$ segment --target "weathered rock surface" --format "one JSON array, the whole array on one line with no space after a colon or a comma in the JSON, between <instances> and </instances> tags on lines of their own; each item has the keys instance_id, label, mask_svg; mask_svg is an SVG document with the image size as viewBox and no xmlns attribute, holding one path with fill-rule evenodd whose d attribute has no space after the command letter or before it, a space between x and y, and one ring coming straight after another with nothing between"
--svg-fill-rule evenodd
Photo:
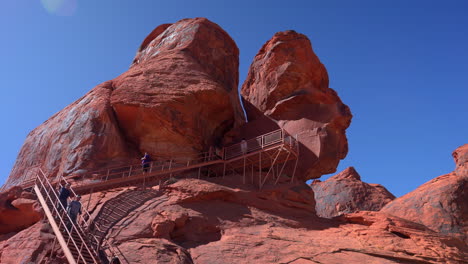
<instances>
[{"instance_id":1,"label":"weathered rock surface","mask_svg":"<svg viewBox=\"0 0 468 264\"><path fill-rule=\"evenodd\" d=\"M317 214L322 217L329 218L337 216L343 213L353 213L357 211L379 211L385 205L396 198L386 188L378 184L369 184L362 181L360 176L353 167L349 167L336 175L322 182L315 181L311 186L315 196Z\"/></svg>"},{"instance_id":2,"label":"weathered rock surface","mask_svg":"<svg viewBox=\"0 0 468 264\"><path fill-rule=\"evenodd\" d=\"M238 98L238 48L228 34L217 25L204 18L184 19L172 25L161 25L143 42L131 68L125 73L115 79L111 101L120 125L127 139L136 144L141 151L147 151L158 156L188 156L196 154L220 142L225 132L243 123L244 119Z\"/></svg>"},{"instance_id":3,"label":"weathered rock surface","mask_svg":"<svg viewBox=\"0 0 468 264\"><path fill-rule=\"evenodd\" d=\"M467 150L466 145L454 151L454 156L456 164L456 171L445 175L440 176L422 185L415 190L387 204L381 211L419 223L423 224L435 231L439 232L445 235L450 235L461 239L468 243L468 175L463 173L467 165Z\"/></svg>"},{"instance_id":4,"label":"weathered rock surface","mask_svg":"<svg viewBox=\"0 0 468 264\"><path fill-rule=\"evenodd\" d=\"M39 204L31 197L27 197L27 193L23 193L23 190L19 187L14 187L6 192L0 194L0 235L14 232L18 232L38 222L42 217L42 211Z\"/></svg>"},{"instance_id":5,"label":"weathered rock surface","mask_svg":"<svg viewBox=\"0 0 468 264\"><path fill-rule=\"evenodd\" d=\"M228 34L217 25L204 18L182 20L174 24L167 24L157 27L143 42L130 69L114 80L105 82L97 86L84 96L53 116L29 134L19 154L5 187L10 187L35 176L36 169L41 168L53 178L58 174L69 174L80 173L111 165L127 164L138 161L138 157L147 150L153 157L190 157L202 151L206 151L211 146L220 143L225 132L243 123L244 119L237 93L238 77L238 48Z\"/></svg>"},{"instance_id":6,"label":"weathered rock surface","mask_svg":"<svg viewBox=\"0 0 468 264\"><path fill-rule=\"evenodd\" d=\"M131 263L303 263L460 263L468 249L460 240L433 232L423 225L379 212L359 212L352 214L344 214L340 218L330 219L318 218L314 212L315 203L311 189L306 184L293 184L277 186L267 186L262 192L241 184L240 175L223 180L217 179L210 181L191 179L181 180L166 187L159 196L146 202L128 216L116 223L109 233L109 238L124 254Z\"/></svg>"},{"instance_id":7,"label":"weathered rock surface","mask_svg":"<svg viewBox=\"0 0 468 264\"><path fill-rule=\"evenodd\" d=\"M180 264L199 263L385 263L462 263L468 251L467 245L457 238L437 233L420 224L381 212L362 211L351 214L344 214L337 218L327 219L317 217L314 211L315 204L312 191L306 184L267 185L260 192L254 187L242 184L241 175L211 180L184 179L167 186L154 198L145 201L129 214L113 224L107 236L123 255L128 263L176 263ZM39 223L13 236L0 238L0 263L19 263L19 256L35 263L60 263L59 259L40 261L48 253L52 236L42 228ZM126 192L128 187L93 194L91 198L84 196L85 206L89 208L95 217L106 203Z\"/></svg>"},{"instance_id":8,"label":"weathered rock surface","mask_svg":"<svg viewBox=\"0 0 468 264\"><path fill-rule=\"evenodd\" d=\"M148 151L154 157L189 157L232 136L253 136L281 127L293 134L297 134L301 143L301 161L297 175L303 180L334 172L339 160L345 157L347 150L345 131L351 120L350 110L329 87L326 70L312 51L309 40L303 35L290 31L278 33L260 50L253 63L242 91L251 122L242 127L243 117L237 97L238 51L234 41L218 26L202 17L159 26L143 41L129 70L115 79L97 86L82 98L61 111L30 133L20 153L6 186L18 184L34 175L35 170L43 168L51 178L59 174L76 174L107 165L137 161L141 152ZM232 175L206 180L187 178L154 190L124 187L82 196L83 207L89 209L92 219L105 219L105 225L91 225L88 232L106 231L108 240L120 250L126 263L295 263L462 263L467 257L467 244L449 232L437 233L423 225L382 212L362 211L329 219L318 217L313 191L304 183L267 184L260 190L253 185L242 184L242 175ZM0 233L0 263L65 263L60 251L50 255L53 236L46 220L35 223L41 215L32 197L15 188L0 197L0 219L3 229ZM359 181L358 174L350 169L336 179L360 191L357 197L369 186ZM453 197L450 210L456 217L466 215L463 202L466 196L452 194L442 187L439 192L446 191ZM466 151L462 148L453 153L457 163L457 177L465 171ZM386 199L372 192L368 195L371 201ZM364 198L355 206L371 206L370 202ZM16 218L28 219L27 223L11 222ZM451 177L448 185L458 187ZM382 188L369 185L374 190Z\"/></svg>"},{"instance_id":9,"label":"weathered rock surface","mask_svg":"<svg viewBox=\"0 0 468 264\"><path fill-rule=\"evenodd\" d=\"M457 175L467 177L468 173L468 144L466 144L456 149L452 154L454 158L456 165L455 172Z\"/></svg>"},{"instance_id":10,"label":"weathered rock surface","mask_svg":"<svg viewBox=\"0 0 468 264\"><path fill-rule=\"evenodd\" d=\"M62 260L49 260L50 251L54 238L49 226L41 221L13 236L0 236L0 263L5 264L32 263L46 263L50 264L59 263L66 263Z\"/></svg>"},{"instance_id":11,"label":"weathered rock surface","mask_svg":"<svg viewBox=\"0 0 468 264\"><path fill-rule=\"evenodd\" d=\"M298 173L304 179L310 179L317 178L324 174L335 172L338 162L346 156L348 150L345 129L349 126L352 116L348 107L342 103L336 92L328 87L329 83L327 71L313 51L309 39L304 35L291 31L277 32L273 38L266 42L255 57L241 91L248 119L252 126L259 126L254 123L259 121L262 127L268 121L279 127L283 128L292 135L297 135L300 142L301 161L298 167Z\"/></svg>"},{"instance_id":12,"label":"weathered rock surface","mask_svg":"<svg viewBox=\"0 0 468 264\"><path fill-rule=\"evenodd\" d=\"M112 92L112 82L110 81L97 86L84 96L62 110L35 129L29 134L20 152L10 175L5 185L10 186L18 184L27 179L35 177L36 169L40 168L48 173L50 177L54 177L58 174L68 174L78 172L85 169L91 169L120 161L128 161L137 154L128 147L120 131L110 104L110 96Z\"/></svg>"}]
</instances>

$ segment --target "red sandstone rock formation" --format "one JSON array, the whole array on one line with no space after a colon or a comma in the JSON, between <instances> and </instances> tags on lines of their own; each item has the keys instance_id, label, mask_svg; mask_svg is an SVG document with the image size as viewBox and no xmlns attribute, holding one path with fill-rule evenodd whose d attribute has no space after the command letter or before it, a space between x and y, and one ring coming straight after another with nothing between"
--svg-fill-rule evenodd
<instances>
[{"instance_id":1,"label":"red sandstone rock formation","mask_svg":"<svg viewBox=\"0 0 468 264\"><path fill-rule=\"evenodd\" d=\"M466 177L468 174L468 144L466 144L456 149L452 154L454 158L456 165L455 172L457 175Z\"/></svg>"},{"instance_id":2,"label":"red sandstone rock formation","mask_svg":"<svg viewBox=\"0 0 468 264\"><path fill-rule=\"evenodd\" d=\"M425 225L433 230L443 234L457 237L468 243L468 173L465 172L468 165L468 144L456 149L453 154L456 164L456 171L445 175L440 176L422 185L415 190L387 204L381 211L401 217Z\"/></svg>"},{"instance_id":3,"label":"red sandstone rock formation","mask_svg":"<svg viewBox=\"0 0 468 264\"><path fill-rule=\"evenodd\" d=\"M267 184L261 191L251 185L243 185L240 174L208 180L184 179L163 188L153 197L135 204L139 191L126 187L85 195L82 200L84 207L89 208L92 219L99 219L107 205L135 206L130 213L118 217L109 227L108 238L122 253L127 263L295 263L460 263L466 259L467 246L459 239L434 232L422 225L381 212L360 212L331 219L318 218L315 211L316 204L312 190L305 183ZM35 168L42 168L51 174L74 173L108 164L128 162L144 150L158 156L167 155L189 156L219 141L226 131L243 123L237 99L237 47L222 29L205 19L193 19L159 26L144 40L129 71L114 80L101 84L30 133L20 153L7 185L17 184L30 175ZM301 179L315 178L325 172L334 171L339 160L346 155L347 145L344 131L349 124L351 115L334 91L329 88L325 69L312 52L309 41L303 35L287 32L278 34L264 46L254 62L243 90L251 123L240 132L250 135L279 127L300 135L303 165L314 165ZM0 263L65 263L59 250L49 258L53 237L46 221L37 223L17 233L18 229L31 225L31 221L26 225L18 225L4 231L12 233L0 235ZM16 188L2 200L3 204L15 206L26 215L35 208L21 189ZM133 198L130 203L111 203L130 190ZM464 168L465 153L456 152L457 167ZM9 221L14 218L6 211L14 208L6 207L0 212ZM345 175L356 177L354 172Z\"/></svg>"},{"instance_id":4,"label":"red sandstone rock formation","mask_svg":"<svg viewBox=\"0 0 468 264\"><path fill-rule=\"evenodd\" d=\"M238 48L228 34L217 25L203 18L181 20L174 24L167 24L157 27L143 42L130 69L114 80L98 85L87 94L52 117L29 134L19 154L6 185L9 187L35 176L35 169L41 168L52 177L58 174L73 174L100 168L107 165L137 162L140 154L147 151L154 157L190 157L220 142L225 132L244 122L237 91L238 79Z\"/></svg>"},{"instance_id":5,"label":"red sandstone rock formation","mask_svg":"<svg viewBox=\"0 0 468 264\"><path fill-rule=\"evenodd\" d=\"M20 187L14 187L4 193L0 193L0 235L7 234L13 232L18 232L30 226L39 221L42 217L42 211L40 206L31 194L23 191Z\"/></svg>"},{"instance_id":6,"label":"red sandstone rock formation","mask_svg":"<svg viewBox=\"0 0 468 264\"><path fill-rule=\"evenodd\" d=\"M112 90L112 82L110 81L97 86L84 96L50 118L30 133L22 147L11 173L5 185L10 186L20 183L24 180L35 176L36 169L41 168L52 177L58 174L67 174L78 172L83 169L91 169L121 160L127 161L138 154L128 147L116 121L110 101Z\"/></svg>"},{"instance_id":7,"label":"red sandstone rock formation","mask_svg":"<svg viewBox=\"0 0 468 264\"><path fill-rule=\"evenodd\" d=\"M241 183L241 175L221 179L204 180L186 179L168 185L160 195L147 201L115 224L108 233L109 238L119 249L129 263L237 263L410 263L462 263L464 256L468 249L463 242L455 238L438 234L419 224L380 212L361 212L343 215L339 218L329 219L318 218L314 212L314 203L312 190L305 184L271 185L261 191ZM101 193L93 194L90 205L92 216L96 215L102 205L128 189L117 189ZM14 252L32 260L33 250L17 248ZM11 247L3 250L0 261L4 264L4 258L11 259ZM13 240L17 244L25 239L21 234L8 239L10 246ZM21 233L36 230L32 227ZM89 196L84 196L82 200L87 201ZM42 240L34 236L34 240Z\"/></svg>"},{"instance_id":8,"label":"red sandstone rock formation","mask_svg":"<svg viewBox=\"0 0 468 264\"><path fill-rule=\"evenodd\" d=\"M0 263L5 264L31 263L52 264L56 264L67 263L65 259L58 256L52 260L50 257L50 251L54 240L54 236L49 226L41 221L26 229L18 233L13 236L9 235L0 236Z\"/></svg>"},{"instance_id":9,"label":"red sandstone rock formation","mask_svg":"<svg viewBox=\"0 0 468 264\"><path fill-rule=\"evenodd\" d=\"M219 142L226 131L245 122L238 98L238 48L228 34L217 25L203 18L196 19L184 19L172 25L163 25L155 29L144 41L130 69L114 80L114 90L112 94L111 102L116 114L119 124L128 140L137 145L139 150L146 151L161 156L190 156L200 152Z\"/></svg>"},{"instance_id":10,"label":"red sandstone rock formation","mask_svg":"<svg viewBox=\"0 0 468 264\"><path fill-rule=\"evenodd\" d=\"M244 134L250 134L254 130L250 127L278 127L283 128L291 134L296 135L301 143L300 153L301 157L298 174L303 179L310 179L317 178L324 174L336 172L337 163L347 155L347 141L344 130L349 126L352 116L348 107L342 103L336 92L328 87L329 82L327 71L313 51L309 39L303 35L292 31L278 32L267 42L263 46L255 57L241 91L249 123L245 129Z\"/></svg>"},{"instance_id":11,"label":"red sandstone rock formation","mask_svg":"<svg viewBox=\"0 0 468 264\"><path fill-rule=\"evenodd\" d=\"M378 184L369 184L362 181L359 175L353 167L349 167L343 171L323 182L316 182L311 184L315 197L317 214L322 217L329 218L345 213L353 213L357 211L379 211L385 205L396 198L386 188Z\"/></svg>"}]
</instances>

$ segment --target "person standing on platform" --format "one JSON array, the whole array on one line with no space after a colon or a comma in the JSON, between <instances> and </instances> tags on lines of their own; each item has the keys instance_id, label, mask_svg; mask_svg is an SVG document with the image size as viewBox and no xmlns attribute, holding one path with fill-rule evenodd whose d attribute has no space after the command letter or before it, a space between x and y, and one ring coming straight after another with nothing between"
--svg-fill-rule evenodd
<instances>
[{"instance_id":1,"label":"person standing on platform","mask_svg":"<svg viewBox=\"0 0 468 264\"><path fill-rule=\"evenodd\" d=\"M141 159L142 163L142 165L143 173L147 173L150 166L151 160L151 159L148 153L146 151L144 155Z\"/></svg>"},{"instance_id":2,"label":"person standing on platform","mask_svg":"<svg viewBox=\"0 0 468 264\"><path fill-rule=\"evenodd\" d=\"M241 151L244 156L247 152L247 143L245 139L246 138L243 138L240 144L241 144Z\"/></svg>"}]
</instances>

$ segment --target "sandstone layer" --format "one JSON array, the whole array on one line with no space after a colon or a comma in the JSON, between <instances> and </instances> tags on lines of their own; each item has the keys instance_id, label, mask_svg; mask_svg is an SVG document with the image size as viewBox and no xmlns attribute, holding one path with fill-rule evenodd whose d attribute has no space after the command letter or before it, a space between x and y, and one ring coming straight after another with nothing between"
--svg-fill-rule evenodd
<instances>
[{"instance_id":1,"label":"sandstone layer","mask_svg":"<svg viewBox=\"0 0 468 264\"><path fill-rule=\"evenodd\" d=\"M468 243L468 175L465 170L468 165L468 145L465 145L455 150L453 155L456 163L456 169L454 172L440 176L422 185L415 190L387 204L381 211L419 223L423 224L435 231L439 232L442 234L458 237Z\"/></svg>"},{"instance_id":2,"label":"sandstone layer","mask_svg":"<svg viewBox=\"0 0 468 264\"><path fill-rule=\"evenodd\" d=\"M369 184L362 181L360 176L352 166L322 182L318 180L314 181L311 185L315 198L317 204L316 209L318 215L327 218L335 217L344 213L353 213L359 211L379 211L385 205L396 198L386 188L378 184Z\"/></svg>"},{"instance_id":3,"label":"sandstone layer","mask_svg":"<svg viewBox=\"0 0 468 264\"><path fill-rule=\"evenodd\" d=\"M221 263L225 264L234 263L421 263L462 263L468 249L464 243L458 239L433 232L423 225L380 212L369 212L363 211L330 219L318 218L314 211L315 204L312 191L306 184L271 185L260 191L242 184L240 174L229 178L208 180L185 179L169 185L160 191L154 190L158 194L153 198L142 201L133 211L116 222L108 232L107 237L123 254L122 258L128 263ZM122 188L93 194L88 207L95 218L107 203L127 191L136 191ZM12 242L21 243L23 232L30 232L38 227L33 226L1 243L8 246L0 257L1 262L11 258ZM33 250L16 248L14 252L32 260ZM89 197L85 195L82 199L87 201Z\"/></svg>"},{"instance_id":4,"label":"sandstone layer","mask_svg":"<svg viewBox=\"0 0 468 264\"><path fill-rule=\"evenodd\" d=\"M189 158L221 142L224 133L243 123L244 118L238 97L238 48L228 34L217 25L204 18L182 20L174 24L167 24L157 27L143 42L130 69L117 78L98 85L85 95L50 118L30 133L20 151L5 188L11 187L34 177L38 169L44 170L49 176L79 174L107 166L136 163L142 153L147 152L154 158Z\"/></svg>"},{"instance_id":5,"label":"sandstone layer","mask_svg":"<svg viewBox=\"0 0 468 264\"><path fill-rule=\"evenodd\" d=\"M321 177L321 175L335 172L338 162L346 156L348 148L345 130L349 125L352 117L350 110L340 99L335 91L328 87L329 83L327 71L313 51L309 40L305 35L290 31L276 33L270 40L266 42L255 57L250 67L248 75L242 87L241 92L249 123L245 128L244 135L250 135L254 129L251 127L269 127L283 128L293 136L297 135L300 145L301 161L298 165L298 173L303 180Z\"/></svg>"}]
</instances>

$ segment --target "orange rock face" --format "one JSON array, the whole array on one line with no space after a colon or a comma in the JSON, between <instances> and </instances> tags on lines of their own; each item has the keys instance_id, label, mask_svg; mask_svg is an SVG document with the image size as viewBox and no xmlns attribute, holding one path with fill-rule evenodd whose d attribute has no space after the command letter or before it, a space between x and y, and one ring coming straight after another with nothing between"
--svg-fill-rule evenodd
<instances>
[{"instance_id":1,"label":"orange rock face","mask_svg":"<svg viewBox=\"0 0 468 264\"><path fill-rule=\"evenodd\" d=\"M422 185L415 190L387 204L381 211L398 216L425 225L431 229L446 235L450 235L461 239L468 243L468 175L463 173L467 165L467 150L466 145L457 149L454 154L456 165L456 171L445 175L440 176Z\"/></svg>"},{"instance_id":2,"label":"orange rock face","mask_svg":"<svg viewBox=\"0 0 468 264\"><path fill-rule=\"evenodd\" d=\"M303 179L310 179L317 178L324 174L335 172L338 162L347 155L347 141L344 130L349 126L352 116L348 107L342 103L336 92L328 87L329 82L327 72L325 68L313 51L309 39L303 35L292 31L278 32L263 46L255 57L241 91L249 122L254 127L258 121L258 126L265 126L265 120L269 120L287 131L292 135L297 135L300 145L301 161L298 168L299 176Z\"/></svg>"},{"instance_id":3,"label":"orange rock face","mask_svg":"<svg viewBox=\"0 0 468 264\"><path fill-rule=\"evenodd\" d=\"M301 160L297 174L302 181L335 171L338 162L348 153L345 132L352 118L349 109L328 86L327 72L313 52L308 39L303 35L290 31L278 33L263 46L252 65L242 91L250 123L245 125L237 94L238 76L238 49L230 37L217 25L202 17L159 26L143 41L129 70L113 80L103 83L32 131L21 150L6 186L12 186L34 176L34 170L41 168L54 177L58 174L77 174L105 166L137 161L142 152L147 151L154 157L187 157L240 135L253 136L278 128L283 128L299 138ZM83 195L82 204L90 213L92 223L87 231L104 238L119 249L127 263L175 263L179 264L232 263L293 263L461 263L466 259L467 245L454 232L466 232L466 147L461 147L454 154L457 164L457 172L435 180L415 193L416 198L391 202L385 207L391 214L405 210L404 219L384 212L354 211L358 209L377 210L391 197L382 186L363 183L356 171L350 168L325 182L316 182L312 187L324 195L317 202L329 216L341 215L327 220L317 215L313 190L303 182L281 182L277 186L267 182L261 190L253 184L242 184L242 175L230 174L222 178L192 179L190 171L185 179L171 179L162 186L147 188L125 187ZM14 188L0 195L0 263L65 263L60 250L51 251L53 236L49 226L34 202L34 195L25 193L21 188ZM442 219L442 225L431 226L424 221L411 220L415 211L431 221ZM438 208L427 212L417 209L420 200ZM345 205L352 200L352 210ZM336 201L328 198L337 194Z\"/></svg>"},{"instance_id":4,"label":"orange rock face","mask_svg":"<svg viewBox=\"0 0 468 264\"><path fill-rule=\"evenodd\" d=\"M58 174L74 174L112 165L127 164L139 161L139 156L146 151L153 157L190 157L220 143L225 132L243 123L244 119L237 93L238 77L238 48L228 34L217 25L204 18L182 20L174 24L167 24L159 26L144 40L130 69L117 78L97 86L87 94L52 117L29 134L20 152L5 187L10 187L34 176L36 168L41 168L53 178Z\"/></svg>"},{"instance_id":5,"label":"orange rock face","mask_svg":"<svg viewBox=\"0 0 468 264\"><path fill-rule=\"evenodd\" d=\"M27 193L23 193L23 190L19 187L14 187L6 192L0 194L0 235L14 232L18 232L30 226L39 221L42 217L42 211L39 204L35 201L33 197L28 197Z\"/></svg>"},{"instance_id":6,"label":"orange rock face","mask_svg":"<svg viewBox=\"0 0 468 264\"><path fill-rule=\"evenodd\" d=\"M244 122L243 115L238 98L238 48L228 34L217 25L203 18L182 20L172 25L163 25L163 29L157 28L143 43L130 70L115 79L111 101L121 128L126 137L142 151L147 151L158 156L188 156L207 150L208 146L218 144L225 132Z\"/></svg>"},{"instance_id":7,"label":"orange rock face","mask_svg":"<svg viewBox=\"0 0 468 264\"><path fill-rule=\"evenodd\" d=\"M128 163L131 158L137 155L135 151L128 147L121 133L115 118L113 110L110 104L110 98L112 91L112 82L110 81L97 86L84 96L59 112L31 132L23 145L10 175L6 183L6 187L21 183L24 180L35 176L36 169L41 168L53 178L58 174L67 174L79 172L80 170L91 169L120 161Z\"/></svg>"},{"instance_id":8,"label":"orange rock face","mask_svg":"<svg viewBox=\"0 0 468 264\"><path fill-rule=\"evenodd\" d=\"M456 149L452 154L454 158L456 164L455 173L460 176L468 176L468 144L466 144Z\"/></svg>"},{"instance_id":9,"label":"orange rock face","mask_svg":"<svg viewBox=\"0 0 468 264\"><path fill-rule=\"evenodd\" d=\"M118 248L129 263L175 263L180 264L233 263L362 263L462 263L468 248L460 239L437 233L420 224L381 212L363 211L351 214L345 214L333 219L318 218L314 211L315 203L311 189L304 183L277 185L268 185L259 192L255 187L242 184L241 175L234 175L229 177L209 180L184 179L167 186L153 198L141 201L130 213L117 219L107 233L108 239ZM37 256L46 255L49 249L43 245L50 242L50 236L43 232L37 232L37 226L33 226L13 236L0 239L0 263L17 263L17 256L40 263L64 263L53 259L40 262ZM85 195L82 201L90 201L89 207L93 218L100 214L107 203L131 190L134 201L138 199L138 191L122 188L93 194L91 199Z\"/></svg>"},{"instance_id":10,"label":"orange rock face","mask_svg":"<svg viewBox=\"0 0 468 264\"><path fill-rule=\"evenodd\" d=\"M233 263L395 263L461 263L464 253L468 248L458 239L438 234L419 224L380 212L359 212L352 214L344 214L340 218L330 219L318 218L314 211L315 204L312 190L304 183L269 186L260 191L253 187L241 184L241 175L219 179L205 180L185 179L169 185L156 197L141 203L139 207L117 222L108 232L108 237L122 252L130 263ZM89 208L96 208L94 214L106 200L116 196L110 192L95 195ZM115 190L120 193L126 190Z\"/></svg>"},{"instance_id":11,"label":"orange rock face","mask_svg":"<svg viewBox=\"0 0 468 264\"><path fill-rule=\"evenodd\" d=\"M360 176L352 166L323 182L316 182L310 186L313 190L317 204L316 207L317 214L322 217L329 218L340 215L344 213L353 213L357 211L378 211L385 205L395 199L395 196L390 193L386 188L378 184L368 184L362 181L361 180Z\"/></svg>"}]
</instances>

